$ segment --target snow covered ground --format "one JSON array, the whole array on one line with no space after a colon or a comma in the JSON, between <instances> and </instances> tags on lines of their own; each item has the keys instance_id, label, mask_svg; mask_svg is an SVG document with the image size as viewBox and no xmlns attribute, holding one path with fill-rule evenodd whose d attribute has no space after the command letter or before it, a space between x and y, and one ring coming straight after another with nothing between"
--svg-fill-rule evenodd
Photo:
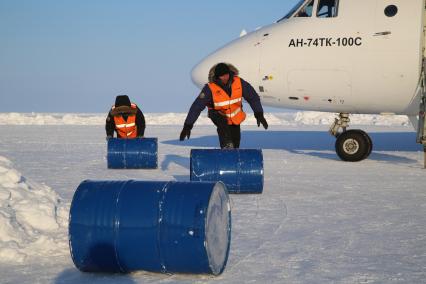
<instances>
[{"instance_id":1,"label":"snow covered ground","mask_svg":"<svg viewBox=\"0 0 426 284\"><path fill-rule=\"evenodd\" d=\"M54 114L48 113L0 113L0 125L103 125L105 122L106 114L78 114L58 113ZM311 112L293 112L271 113L266 114L269 125L331 125L336 115L331 113ZM351 115L351 123L357 125L366 125L407 126L411 124L406 116L361 115ZM186 117L186 113L153 113L149 114L145 114L148 125L177 125L181 126ZM206 116L204 112L197 121L197 125L210 125L211 121ZM255 125L256 121L253 115L249 114L244 124L247 125Z\"/></svg>"},{"instance_id":2,"label":"snow covered ground","mask_svg":"<svg viewBox=\"0 0 426 284\"><path fill-rule=\"evenodd\" d=\"M265 186L263 195L231 195L233 224L231 250L227 267L220 277L189 275L167 275L143 272L119 275L81 273L73 265L68 248L67 225L68 210L74 191L80 182L87 179L189 180L189 151L195 147L217 147L216 131L205 118L196 125L189 141L181 142L177 140L185 114L147 114L148 127L145 135L159 138L159 170L106 170L106 145L103 127L104 116L96 114L0 114L0 238L0 283L172 283L177 282L246 283L262 281L266 283L426 283L426 172L423 168L423 154L420 147L415 144L415 135L406 117L357 116L353 118L353 128L361 128L370 133L375 146L369 159L359 163L344 163L339 160L334 152L334 140L327 132L328 126L334 115L314 113L278 113L267 116L272 126L266 131L254 126L253 117L243 127L243 148L263 148L265 164ZM11 117L16 125L10 124Z\"/></svg>"}]
</instances>

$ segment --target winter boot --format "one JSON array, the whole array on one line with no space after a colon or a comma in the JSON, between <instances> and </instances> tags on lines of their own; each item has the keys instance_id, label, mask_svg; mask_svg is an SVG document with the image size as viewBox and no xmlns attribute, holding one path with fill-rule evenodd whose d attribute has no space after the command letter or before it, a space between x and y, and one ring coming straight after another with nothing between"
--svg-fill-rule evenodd
<instances>
[{"instance_id":1,"label":"winter boot","mask_svg":"<svg viewBox=\"0 0 426 284\"><path fill-rule=\"evenodd\" d=\"M225 144L222 148L223 149L234 149L235 148L233 143L231 142L229 142Z\"/></svg>"}]
</instances>

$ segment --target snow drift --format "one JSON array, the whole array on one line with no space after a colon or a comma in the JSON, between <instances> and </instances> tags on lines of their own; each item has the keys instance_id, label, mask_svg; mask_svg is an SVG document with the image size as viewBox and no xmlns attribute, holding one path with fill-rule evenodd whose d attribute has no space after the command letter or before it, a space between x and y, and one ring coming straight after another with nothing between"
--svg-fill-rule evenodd
<instances>
[{"instance_id":1,"label":"snow drift","mask_svg":"<svg viewBox=\"0 0 426 284\"><path fill-rule=\"evenodd\" d=\"M67 249L67 235L66 230L68 215L68 206L62 203L57 193L48 187L43 185L34 184L26 180L17 170L13 169L12 164L8 159L0 156L0 263L23 262L33 257L39 258L45 256L50 256L64 253Z\"/></svg>"},{"instance_id":2,"label":"snow drift","mask_svg":"<svg viewBox=\"0 0 426 284\"><path fill-rule=\"evenodd\" d=\"M46 113L0 113L0 125L104 125L107 114L96 114ZM312 125L331 125L337 115L332 113L314 112L307 112L294 112L268 113L265 115L270 125L287 125L291 126ZM410 125L408 117L400 115L387 116L377 115L351 115L351 125L369 125L392 126L406 126ZM145 117L148 125L183 125L184 121L186 117L186 113L146 113ZM197 121L197 125L211 125L211 121L207 117L204 111ZM255 125L256 121L253 114L248 114L247 119L243 124L250 125Z\"/></svg>"}]
</instances>

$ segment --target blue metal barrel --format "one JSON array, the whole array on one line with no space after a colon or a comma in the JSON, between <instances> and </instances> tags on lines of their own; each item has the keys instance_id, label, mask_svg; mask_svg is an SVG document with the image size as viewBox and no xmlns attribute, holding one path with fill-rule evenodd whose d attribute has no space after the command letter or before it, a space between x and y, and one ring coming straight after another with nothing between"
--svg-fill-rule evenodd
<instances>
[{"instance_id":1,"label":"blue metal barrel","mask_svg":"<svg viewBox=\"0 0 426 284\"><path fill-rule=\"evenodd\" d=\"M190 181L222 181L227 187L229 193L262 193L264 180L263 159L262 151L257 149L192 149L190 157Z\"/></svg>"},{"instance_id":2,"label":"blue metal barrel","mask_svg":"<svg viewBox=\"0 0 426 284\"><path fill-rule=\"evenodd\" d=\"M155 272L203 274L221 274L225 268L229 252L231 235L231 210L226 187L223 183L201 182L150 182L129 180L131 181L85 181L80 184L74 195L70 210L69 231L69 240L71 255L75 266L82 271L91 272L128 272L142 270Z\"/></svg>"},{"instance_id":3,"label":"blue metal barrel","mask_svg":"<svg viewBox=\"0 0 426 284\"><path fill-rule=\"evenodd\" d=\"M107 155L108 167L110 169L156 169L158 166L157 158L158 152L158 147L157 138L146 138L124 139L112 138L108 140L108 151Z\"/></svg>"}]
</instances>

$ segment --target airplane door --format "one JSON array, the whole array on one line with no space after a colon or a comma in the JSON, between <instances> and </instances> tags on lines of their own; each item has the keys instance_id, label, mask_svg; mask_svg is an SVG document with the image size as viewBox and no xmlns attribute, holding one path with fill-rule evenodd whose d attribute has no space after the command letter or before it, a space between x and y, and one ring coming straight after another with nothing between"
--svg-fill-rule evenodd
<instances>
[{"instance_id":1,"label":"airplane door","mask_svg":"<svg viewBox=\"0 0 426 284\"><path fill-rule=\"evenodd\" d=\"M284 47L280 43L280 35L276 34L272 31L265 31L259 34L259 40L258 44L259 52L259 64L257 80L258 84L258 88L257 90L263 102L269 105L274 106L274 105L279 106L282 98L278 95L284 88L283 80L284 76L283 69L283 65L278 63L283 61Z\"/></svg>"},{"instance_id":2,"label":"airplane door","mask_svg":"<svg viewBox=\"0 0 426 284\"><path fill-rule=\"evenodd\" d=\"M381 82L381 87L376 98L380 98L384 102L390 103L389 109L397 109L408 105L416 93L420 72L423 50L422 36L424 24L423 18L424 14L424 1L420 0L414 1L396 0L392 1L388 0L376 0L376 4L374 26L371 37L372 50L371 63L376 66L380 66L381 72L372 76L377 82Z\"/></svg>"},{"instance_id":3,"label":"airplane door","mask_svg":"<svg viewBox=\"0 0 426 284\"><path fill-rule=\"evenodd\" d=\"M401 30L402 21L400 20L401 14L402 5L398 5L390 4L388 0L376 0L376 8L375 23L374 27L373 34L375 49L380 49L388 51L391 50L395 51L399 49L403 46L396 44L399 38L396 36Z\"/></svg>"}]
</instances>

